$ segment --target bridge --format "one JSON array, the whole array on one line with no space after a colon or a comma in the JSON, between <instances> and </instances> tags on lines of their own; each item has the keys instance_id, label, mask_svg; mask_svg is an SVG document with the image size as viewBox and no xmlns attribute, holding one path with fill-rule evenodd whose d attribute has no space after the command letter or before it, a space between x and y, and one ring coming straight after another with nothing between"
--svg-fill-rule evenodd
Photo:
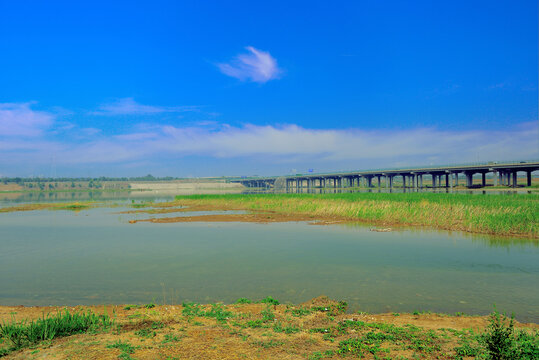
<instances>
[{"instance_id":1,"label":"bridge","mask_svg":"<svg viewBox=\"0 0 539 360\"><path fill-rule=\"evenodd\" d=\"M233 182L238 182L249 188L269 188L274 187L277 180L281 178L287 191L293 190L300 191L304 189L322 188L373 187L393 189L397 182L400 188L420 189L426 187L423 183L424 177L431 182L429 188L452 188L459 185L461 175L466 188L479 187L485 187L487 174L491 174L494 186L517 187L518 173L525 173L527 186L532 186L532 172L539 170L539 160L530 161L494 162L441 166L427 166L415 168L408 168L373 170L312 174L298 174L285 176L253 177L233 178L228 181ZM474 185L474 176L480 176L480 184Z\"/></svg>"}]
</instances>

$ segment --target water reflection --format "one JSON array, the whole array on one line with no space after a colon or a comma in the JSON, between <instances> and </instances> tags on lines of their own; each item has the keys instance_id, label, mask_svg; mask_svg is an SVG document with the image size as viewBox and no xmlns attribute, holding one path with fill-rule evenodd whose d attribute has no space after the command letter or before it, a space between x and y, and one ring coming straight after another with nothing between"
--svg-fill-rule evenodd
<instances>
[{"instance_id":1,"label":"water reflection","mask_svg":"<svg viewBox=\"0 0 539 360\"><path fill-rule=\"evenodd\" d=\"M449 239L468 239L476 243L490 247L505 248L509 249L517 247L521 248L530 246L535 247L539 247L539 239L520 237L503 236L495 235L471 233L458 231L442 230L408 226L398 226L391 228L391 232L397 232L411 234L421 234L427 231L431 233L436 233ZM375 231L377 227L371 225L367 225L363 223L354 222L350 223L345 223L337 225L350 229L361 229L369 228L370 230Z\"/></svg>"}]
</instances>

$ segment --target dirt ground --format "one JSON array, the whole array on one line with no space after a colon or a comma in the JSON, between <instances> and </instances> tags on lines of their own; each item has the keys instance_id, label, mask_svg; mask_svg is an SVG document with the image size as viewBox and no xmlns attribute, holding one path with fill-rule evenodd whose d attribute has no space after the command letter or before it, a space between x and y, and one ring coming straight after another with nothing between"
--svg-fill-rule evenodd
<instances>
[{"instance_id":1,"label":"dirt ground","mask_svg":"<svg viewBox=\"0 0 539 360\"><path fill-rule=\"evenodd\" d=\"M99 314L107 313L115 322L111 327L91 333L78 334L35 345L8 354L4 359L340 359L346 356L356 358L361 350L364 359L374 359L375 354L387 356L382 358L454 359L456 348L468 342L474 346L473 334L481 333L488 324L488 317L466 316L452 316L440 314L349 314L344 312L343 304L322 296L300 305L276 305L269 303L249 303L226 305L199 305L195 304L148 306L90 306L66 308L71 312L90 310ZM2 306L0 310L0 323L36 319L67 309L62 307L44 307ZM367 338L373 334L386 334L409 334L396 341L379 341L376 348L367 341L363 348L354 348L353 341ZM539 324L517 324L517 329L539 330ZM0 349L10 344L4 339L0 345Z\"/></svg>"}]
</instances>

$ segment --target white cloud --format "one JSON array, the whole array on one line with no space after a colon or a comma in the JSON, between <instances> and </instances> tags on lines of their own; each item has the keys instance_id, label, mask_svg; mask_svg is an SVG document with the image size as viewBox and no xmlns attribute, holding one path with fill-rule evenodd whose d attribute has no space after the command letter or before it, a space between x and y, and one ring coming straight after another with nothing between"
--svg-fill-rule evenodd
<instances>
[{"instance_id":1,"label":"white cloud","mask_svg":"<svg viewBox=\"0 0 539 360\"><path fill-rule=\"evenodd\" d=\"M282 74L282 70L278 67L276 59L271 56L269 52L262 51L250 46L245 48L250 52L245 54L241 54L228 63L221 63L217 65L221 72L226 75L236 78L242 81L249 81L263 83L273 79L277 79Z\"/></svg>"},{"instance_id":2,"label":"white cloud","mask_svg":"<svg viewBox=\"0 0 539 360\"><path fill-rule=\"evenodd\" d=\"M240 165L254 162L260 166L288 163L287 167L300 167L305 163L313 167L339 170L377 167L382 168L401 166L530 159L539 158L539 127L536 121L514 123L511 128L499 130L442 130L434 128L419 128L400 130L365 130L357 128L341 129L308 129L296 125L264 126L249 124L239 127L216 123L194 122L187 126L179 127L167 125L134 125L131 131L110 135L98 128L82 127L63 122L51 113L32 110L30 103L18 104L0 104L0 162L5 172L24 165L30 168L47 167L53 157L56 164L71 168L84 169L91 164L95 168L102 168L106 163L127 167L133 164L160 164L174 174L179 170L174 167L178 160L201 157L213 158L217 161L228 159Z\"/></svg>"},{"instance_id":3,"label":"white cloud","mask_svg":"<svg viewBox=\"0 0 539 360\"><path fill-rule=\"evenodd\" d=\"M0 103L0 136L18 136L33 137L41 135L48 128L53 124L54 119L54 115L48 112L32 110L30 106L34 103Z\"/></svg>"},{"instance_id":4,"label":"white cloud","mask_svg":"<svg viewBox=\"0 0 539 360\"><path fill-rule=\"evenodd\" d=\"M365 131L358 129L337 129L331 130L307 129L294 125L277 127L267 126L247 125L243 127L222 127L217 130L201 126L183 127L163 126L150 132L129 133L72 146L56 160L68 164L109 163L128 163L147 159L180 158L192 156L205 156L215 158L255 158L267 163L297 162L314 164L357 164L354 168L359 168L366 162L373 161L381 167L389 167L404 159L406 164L439 164L494 160L514 160L535 158L539 155L538 146L539 131L537 127L531 130L528 126L510 131L479 130L475 131L446 131L428 128L390 131Z\"/></svg>"},{"instance_id":5,"label":"white cloud","mask_svg":"<svg viewBox=\"0 0 539 360\"><path fill-rule=\"evenodd\" d=\"M138 104L133 98L129 97L115 100L111 102L99 105L98 110L90 113L94 115L105 115L109 116L120 115L139 115L156 114L170 112L176 112L195 111L199 108L195 106L183 106L169 107Z\"/></svg>"}]
</instances>

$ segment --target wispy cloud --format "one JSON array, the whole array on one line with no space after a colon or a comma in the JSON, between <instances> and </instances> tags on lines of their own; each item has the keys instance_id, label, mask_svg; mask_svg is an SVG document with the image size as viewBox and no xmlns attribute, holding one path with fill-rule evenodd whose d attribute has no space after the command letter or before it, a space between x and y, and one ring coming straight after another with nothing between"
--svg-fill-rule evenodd
<instances>
[{"instance_id":1,"label":"wispy cloud","mask_svg":"<svg viewBox=\"0 0 539 360\"><path fill-rule=\"evenodd\" d=\"M157 127L147 132L128 133L75 144L55 144L55 148L69 148L56 158L58 163L73 164L126 163L148 159L158 161L163 157L181 158L193 156L205 156L215 158L256 158L268 162L282 162L333 163L337 166L344 162L361 164L365 161L376 160L381 168L402 159L415 164L463 162L485 160L524 159L537 157L539 132L537 127L524 126L510 131L445 131L429 128L388 131L365 131L358 129L338 129L332 130L308 129L293 125L277 127L269 126L246 125L242 127L225 126L215 129L203 126L181 127L165 126ZM20 144L11 143L17 151L25 147ZM27 143L30 151L36 144Z\"/></svg>"},{"instance_id":2,"label":"wispy cloud","mask_svg":"<svg viewBox=\"0 0 539 360\"><path fill-rule=\"evenodd\" d=\"M198 106L178 106L172 107L160 106L146 105L138 103L131 96L126 98L120 98L108 103L102 104L99 106L97 111L90 112L94 115L114 116L117 115L141 115L156 114L172 112L198 111Z\"/></svg>"},{"instance_id":3,"label":"wispy cloud","mask_svg":"<svg viewBox=\"0 0 539 360\"><path fill-rule=\"evenodd\" d=\"M260 83L264 83L271 80L279 78L283 71L278 67L276 59L271 56L269 52L262 51L250 46L245 48L250 53L241 54L237 56L231 61L227 63L221 63L217 65L221 72L226 75L236 78L242 81L250 81Z\"/></svg>"},{"instance_id":4,"label":"wispy cloud","mask_svg":"<svg viewBox=\"0 0 539 360\"><path fill-rule=\"evenodd\" d=\"M357 128L341 129L309 129L292 124L280 126L262 126L251 124L237 127L215 122L209 123L195 122L182 126L135 124L130 131L109 135L98 128L64 127L62 138L54 132L62 127L62 121L50 113L33 110L29 103L17 104L0 104L0 160L5 170L20 168L22 163L34 168L47 166L53 156L56 164L71 168L83 169L90 165L96 169L108 164L128 167L134 164L159 164L177 175L179 170L173 166L180 159L207 157L219 161L233 158L235 163L254 161L260 167L286 163L293 167L310 164L318 168L346 169L370 167L382 167L469 162L474 161L534 159L539 157L539 127L536 122L513 123L511 128L499 130L474 130L452 131L433 128L418 128L398 130L365 130ZM141 172L152 171L141 167Z\"/></svg>"},{"instance_id":5,"label":"wispy cloud","mask_svg":"<svg viewBox=\"0 0 539 360\"><path fill-rule=\"evenodd\" d=\"M51 113L43 111L38 111L31 109L33 102L26 103L0 103L0 136L18 136L33 137L41 135L43 131L52 125L55 115Z\"/></svg>"}]
</instances>

